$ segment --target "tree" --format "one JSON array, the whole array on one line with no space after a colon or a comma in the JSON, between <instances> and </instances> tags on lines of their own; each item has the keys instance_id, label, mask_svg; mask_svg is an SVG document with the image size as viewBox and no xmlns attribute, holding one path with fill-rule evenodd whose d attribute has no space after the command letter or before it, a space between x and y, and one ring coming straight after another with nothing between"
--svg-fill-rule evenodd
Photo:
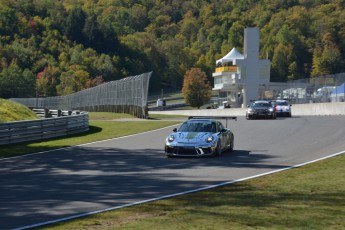
<instances>
[{"instance_id":1,"label":"tree","mask_svg":"<svg viewBox=\"0 0 345 230\"><path fill-rule=\"evenodd\" d=\"M199 108L210 100L212 93L212 87L211 87L206 75L200 68L193 68L186 72L186 73L184 77L183 87L182 89L182 93L185 99L186 103L190 104L193 107L197 107L199 110Z\"/></svg>"},{"instance_id":2,"label":"tree","mask_svg":"<svg viewBox=\"0 0 345 230\"><path fill-rule=\"evenodd\" d=\"M61 73L60 80L60 84L56 87L57 89L57 94L60 95L66 95L74 93L83 90L87 88L87 86L91 86L90 83L91 83L89 79L89 73L81 69L80 68L79 66L75 66L75 71L72 67L68 72L65 72ZM94 83L97 84L96 80Z\"/></svg>"},{"instance_id":3,"label":"tree","mask_svg":"<svg viewBox=\"0 0 345 230\"><path fill-rule=\"evenodd\" d=\"M7 40L15 34L16 34L17 24L18 19L16 15L16 10L14 9L9 8L5 7L6 8L1 7L0 12L0 35L1 33L0 41L3 40Z\"/></svg>"},{"instance_id":4,"label":"tree","mask_svg":"<svg viewBox=\"0 0 345 230\"><path fill-rule=\"evenodd\" d=\"M291 50L289 47L282 44L280 44L275 48L272 63L271 80L275 82L286 82L288 78L288 74L289 68L288 58L290 55Z\"/></svg>"},{"instance_id":5,"label":"tree","mask_svg":"<svg viewBox=\"0 0 345 230\"><path fill-rule=\"evenodd\" d=\"M324 46L322 51L319 47L319 49L315 49L313 56L313 68L311 74L313 77L318 76L326 75L340 72L342 68L343 62L340 51L336 44L333 41L333 39L330 33L326 33L323 38L323 41L322 39Z\"/></svg>"},{"instance_id":6,"label":"tree","mask_svg":"<svg viewBox=\"0 0 345 230\"><path fill-rule=\"evenodd\" d=\"M35 95L35 77L32 72L27 69L23 70L16 64L12 64L7 68L3 69L0 73L0 98L23 97L29 97Z\"/></svg>"},{"instance_id":7,"label":"tree","mask_svg":"<svg viewBox=\"0 0 345 230\"><path fill-rule=\"evenodd\" d=\"M70 39L74 41L81 42L83 41L83 35L82 31L85 23L86 16L82 9L79 7L73 7L69 13L67 17L66 22L65 31L67 35Z\"/></svg>"},{"instance_id":8,"label":"tree","mask_svg":"<svg viewBox=\"0 0 345 230\"><path fill-rule=\"evenodd\" d=\"M244 26L241 24L242 23L237 21L233 23L229 31L228 36L228 41L230 45L230 47L242 47L243 39L244 39L243 36Z\"/></svg>"},{"instance_id":9,"label":"tree","mask_svg":"<svg viewBox=\"0 0 345 230\"><path fill-rule=\"evenodd\" d=\"M51 65L49 65L45 67L43 71L38 73L36 82L37 86L37 91L38 95L47 97L51 96L55 96L57 95L56 88L59 83L59 79L60 73L59 68L55 67Z\"/></svg>"}]
</instances>

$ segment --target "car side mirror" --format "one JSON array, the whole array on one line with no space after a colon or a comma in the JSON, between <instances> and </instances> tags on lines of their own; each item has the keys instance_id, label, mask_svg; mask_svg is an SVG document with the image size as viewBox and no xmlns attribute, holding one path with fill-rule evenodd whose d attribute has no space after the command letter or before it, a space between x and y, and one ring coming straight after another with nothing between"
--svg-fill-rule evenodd
<instances>
[{"instance_id":1,"label":"car side mirror","mask_svg":"<svg viewBox=\"0 0 345 230\"><path fill-rule=\"evenodd\" d=\"M223 128L222 130L221 128L221 133L223 133L227 131L227 130Z\"/></svg>"},{"instance_id":2,"label":"car side mirror","mask_svg":"<svg viewBox=\"0 0 345 230\"><path fill-rule=\"evenodd\" d=\"M173 132L177 132L177 128L175 128L174 127Z\"/></svg>"}]
</instances>

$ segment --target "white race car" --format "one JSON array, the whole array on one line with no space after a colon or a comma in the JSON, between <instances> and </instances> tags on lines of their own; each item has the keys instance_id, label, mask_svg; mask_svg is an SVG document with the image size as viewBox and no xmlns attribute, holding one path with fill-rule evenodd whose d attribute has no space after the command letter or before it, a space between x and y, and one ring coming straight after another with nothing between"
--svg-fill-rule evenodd
<instances>
[{"instance_id":1,"label":"white race car","mask_svg":"<svg viewBox=\"0 0 345 230\"><path fill-rule=\"evenodd\" d=\"M291 104L286 100L274 100L272 102L275 107L277 117L278 116L284 116L291 117Z\"/></svg>"}]
</instances>

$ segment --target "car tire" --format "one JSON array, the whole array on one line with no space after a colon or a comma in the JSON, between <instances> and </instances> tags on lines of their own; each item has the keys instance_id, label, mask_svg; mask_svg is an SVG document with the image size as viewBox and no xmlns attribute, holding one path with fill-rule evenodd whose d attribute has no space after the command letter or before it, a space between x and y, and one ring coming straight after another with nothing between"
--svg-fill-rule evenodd
<instances>
[{"instance_id":1,"label":"car tire","mask_svg":"<svg viewBox=\"0 0 345 230\"><path fill-rule=\"evenodd\" d=\"M228 151L231 152L234 150L234 137L233 137L230 143L230 146Z\"/></svg>"},{"instance_id":2,"label":"car tire","mask_svg":"<svg viewBox=\"0 0 345 230\"><path fill-rule=\"evenodd\" d=\"M220 142L218 140L216 149L212 156L215 157L221 156L222 150L220 146Z\"/></svg>"}]
</instances>

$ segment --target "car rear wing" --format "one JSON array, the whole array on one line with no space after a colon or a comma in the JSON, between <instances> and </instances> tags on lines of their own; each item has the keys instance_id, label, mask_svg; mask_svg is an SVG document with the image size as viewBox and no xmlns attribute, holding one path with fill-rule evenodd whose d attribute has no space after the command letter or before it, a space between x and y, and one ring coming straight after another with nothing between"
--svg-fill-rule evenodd
<instances>
[{"instance_id":1,"label":"car rear wing","mask_svg":"<svg viewBox=\"0 0 345 230\"><path fill-rule=\"evenodd\" d=\"M226 126L227 128L227 123L229 119L234 120L238 121L237 120L237 117L235 116L190 116L188 117L189 121L191 119L225 119L226 121Z\"/></svg>"}]
</instances>

